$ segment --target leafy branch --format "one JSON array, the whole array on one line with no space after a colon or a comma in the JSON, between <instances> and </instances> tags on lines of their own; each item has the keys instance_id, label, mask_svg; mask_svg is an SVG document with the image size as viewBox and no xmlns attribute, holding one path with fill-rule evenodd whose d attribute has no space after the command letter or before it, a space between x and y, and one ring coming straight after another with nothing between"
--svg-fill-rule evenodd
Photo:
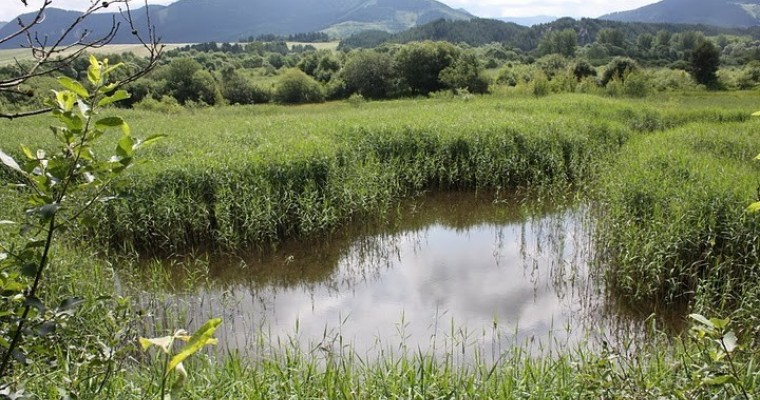
<instances>
[{"instance_id":1,"label":"leafy branch","mask_svg":"<svg viewBox=\"0 0 760 400\"><path fill-rule=\"evenodd\" d=\"M129 126L120 116L98 117L100 110L116 102L129 98L129 94L119 88L119 83L109 82L109 76L123 65L109 65L107 58L100 61L91 55L87 72L88 87L66 77L58 78L63 90L53 92L53 97L45 102L60 125L51 127L59 151L51 155L42 149L34 151L23 145L19 148L25 159L21 164L5 152L0 151L0 162L18 177L18 182L11 187L24 198L26 207L25 218L22 222L4 221L4 225L20 226L18 237L22 243L2 245L3 252L0 256L0 346L4 348L0 369L0 380L11 374L13 358L26 365L30 353L22 345L24 337L29 335L27 327L31 319L44 312L43 302L38 298L45 271L49 265L50 253L57 233L79 222L83 213L104 196L113 181L133 164L136 151L160 139L162 135L152 136L143 141L134 139ZM94 143L112 129L121 131L112 157L102 158L94 151ZM32 283L28 284L28 278L33 278Z\"/></svg>"}]
</instances>

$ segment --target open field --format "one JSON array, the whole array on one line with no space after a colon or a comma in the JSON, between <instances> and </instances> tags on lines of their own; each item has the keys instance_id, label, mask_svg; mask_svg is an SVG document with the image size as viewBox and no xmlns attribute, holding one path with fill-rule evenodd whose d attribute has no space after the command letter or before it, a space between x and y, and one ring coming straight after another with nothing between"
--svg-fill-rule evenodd
<instances>
[{"instance_id":1,"label":"open field","mask_svg":"<svg viewBox=\"0 0 760 400\"><path fill-rule=\"evenodd\" d=\"M95 55L108 54L112 54L131 53L138 57L147 57L148 53L143 46L136 44L111 44L98 48L93 48L87 51ZM17 61L31 60L32 56L30 51L26 49L0 49L0 65L4 65L13 63ZM301 45L310 45L320 50L336 50L339 42L313 43L287 42L288 46ZM165 43L165 50L170 50L184 47L190 45L187 43Z\"/></svg>"},{"instance_id":2,"label":"open field","mask_svg":"<svg viewBox=\"0 0 760 400\"><path fill-rule=\"evenodd\" d=\"M139 57L145 57L149 55L141 45L131 44L110 44L102 47L89 49L88 52L94 54L111 54L132 53ZM32 60L32 55L30 51L26 49L0 49L0 65L4 65L13 63L17 61ZM185 46L188 44L166 44L166 50L169 50Z\"/></svg>"},{"instance_id":3,"label":"open field","mask_svg":"<svg viewBox=\"0 0 760 400\"><path fill-rule=\"evenodd\" d=\"M85 270L98 277L86 285L93 292L113 293L109 268L140 268L136 263L81 257L94 252L183 253L203 245L229 251L245 246L320 235L350 221L388 209L396 200L430 190L538 190L548 197L571 188L594 208L600 271L612 295L639 309L653 303L686 302L691 311L734 318L740 342L751 348L757 339L755 316L759 310L760 220L743 210L756 198L760 168L751 160L760 150L760 122L749 117L757 108L754 92L666 93L644 99L619 99L570 93L539 98L524 95L458 96L378 102L341 102L293 107L267 105L180 109L173 113L111 109L106 113L124 116L138 138L162 132L170 137L148 150L118 189L123 199L96 206L94 227L78 232L89 241L84 250L61 247L56 280L86 279ZM272 356L254 363L234 358L191 363L203 373L193 376L186 392L195 398L215 397L416 398L631 398L732 396L760 390L756 354L738 349L731 360L740 366L733 385L706 385L702 379L711 362L705 344L685 336L674 339L656 331L651 342L620 348L579 348L546 358L529 356L519 348L509 350L496 365L459 365L415 351L391 353L378 360L366 360L351 352L325 356L284 343L272 350ZM0 121L4 150L19 158L18 143L46 147L50 118L43 116L15 121ZM112 398L140 398L150 384L151 369L134 368L115 377L108 389ZM22 210L6 200L8 215ZM94 316L101 305L88 305ZM67 290L51 284L50 292Z\"/></svg>"}]
</instances>

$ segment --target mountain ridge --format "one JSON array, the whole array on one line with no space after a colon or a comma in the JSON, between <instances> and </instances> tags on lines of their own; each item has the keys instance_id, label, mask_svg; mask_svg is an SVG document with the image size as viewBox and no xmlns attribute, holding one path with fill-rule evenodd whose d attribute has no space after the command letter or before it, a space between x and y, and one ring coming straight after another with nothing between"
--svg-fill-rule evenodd
<instances>
[{"instance_id":1,"label":"mountain ridge","mask_svg":"<svg viewBox=\"0 0 760 400\"><path fill-rule=\"evenodd\" d=\"M600 16L599 19L613 20L624 22L699 24L726 27L751 27L760 25L760 0L662 0L662 1L632 10L612 13Z\"/></svg>"},{"instance_id":2,"label":"mountain ridge","mask_svg":"<svg viewBox=\"0 0 760 400\"><path fill-rule=\"evenodd\" d=\"M150 6L150 21L158 28L157 33L164 43L232 42L253 36L268 34L286 35L290 34L323 31L336 37L346 36L357 31L368 29L378 29L390 32L398 32L439 19L464 20L475 18L472 14L454 9L434 0L280 0L276 2L261 0L181 0L166 6ZM80 14L79 12L51 8L46 11L46 19L35 28L40 37L48 36L52 38ZM122 19L115 14L93 14L80 25L77 34L86 30L102 35L110 29L113 18ZM148 26L145 8L132 11L139 29L144 29ZM114 39L113 44L131 43L135 41L129 31L122 29ZM16 48L25 43L25 38L21 37L3 44L1 48ZM5 37L13 31L11 26L0 27L0 37ZM19 16L24 21L30 21L34 13L29 13ZM300 10L296 14L291 10Z\"/></svg>"}]
</instances>

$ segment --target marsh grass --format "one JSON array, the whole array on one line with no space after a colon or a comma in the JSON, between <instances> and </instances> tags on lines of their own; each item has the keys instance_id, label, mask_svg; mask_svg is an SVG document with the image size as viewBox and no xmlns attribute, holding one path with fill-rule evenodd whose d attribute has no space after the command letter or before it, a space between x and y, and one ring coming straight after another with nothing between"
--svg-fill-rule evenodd
<instances>
[{"instance_id":1,"label":"marsh grass","mask_svg":"<svg viewBox=\"0 0 760 400\"><path fill-rule=\"evenodd\" d=\"M136 132L166 133L172 138L152 149L146 162L134 169L128 181L119 188L123 199L99 208L95 219L103 221L88 233L96 240L117 249L170 253L209 243L226 250L252 243L277 242L290 237L302 237L327 232L353 218L384 210L399 199L432 189L476 190L587 184L600 168L600 163L614 153L637 132L648 132L677 126L692 121L742 121L748 115L732 109L708 108L706 104L682 109L683 98L665 99L661 105L577 95L561 95L542 99L486 97L465 101L454 99L414 100L368 103L360 109L341 103L286 108L274 106L234 107L218 109L193 109L174 116L138 111L126 113ZM25 125L20 124L8 134L9 140L20 140Z\"/></svg>"},{"instance_id":2,"label":"marsh grass","mask_svg":"<svg viewBox=\"0 0 760 400\"><path fill-rule=\"evenodd\" d=\"M700 308L722 315L737 310L749 327L757 320L753 316L759 292L756 288L760 262L760 221L756 215L745 213L746 206L757 198L759 168L751 161L760 145L757 122L738 124L695 123L667 132L637 138L624 147L616 164L605 172L598 190L600 194L598 248L608 264L607 275L612 288L633 301L677 302L696 303Z\"/></svg>"}]
</instances>

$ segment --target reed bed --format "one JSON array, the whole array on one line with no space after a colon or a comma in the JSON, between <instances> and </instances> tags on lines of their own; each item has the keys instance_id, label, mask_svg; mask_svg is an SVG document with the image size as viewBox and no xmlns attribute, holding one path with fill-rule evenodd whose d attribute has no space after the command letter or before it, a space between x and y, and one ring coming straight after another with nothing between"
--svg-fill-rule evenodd
<instances>
[{"instance_id":1,"label":"reed bed","mask_svg":"<svg viewBox=\"0 0 760 400\"><path fill-rule=\"evenodd\" d=\"M637 138L624 147L616 163L604 172L597 189L599 194L597 242L612 291L634 302L675 302L696 303L702 308L722 316L736 310L747 314L742 320L750 326L757 319L750 314L757 309L759 292L756 283L760 277L760 215L746 212L746 207L757 198L760 167L752 160L760 149L760 135L757 122L720 124L697 123L659 134Z\"/></svg>"},{"instance_id":2,"label":"reed bed","mask_svg":"<svg viewBox=\"0 0 760 400\"><path fill-rule=\"evenodd\" d=\"M543 99L486 97L467 101L461 99L411 100L353 105L335 104L291 108L264 106L190 110L174 115L132 111L121 112L137 132L169 134L170 138L149 151L143 165L139 165L118 188L121 199L97 208L94 218L101 223L85 234L114 248L162 253L183 251L200 245L227 249L325 232L360 215L381 211L397 200L430 189L505 189L576 185L591 181L602 162L638 132L646 132L694 121L740 121L747 118L748 112L697 105L682 111L681 100L663 99L660 105L574 95ZM23 123L9 133L8 139L22 141Z\"/></svg>"}]
</instances>

